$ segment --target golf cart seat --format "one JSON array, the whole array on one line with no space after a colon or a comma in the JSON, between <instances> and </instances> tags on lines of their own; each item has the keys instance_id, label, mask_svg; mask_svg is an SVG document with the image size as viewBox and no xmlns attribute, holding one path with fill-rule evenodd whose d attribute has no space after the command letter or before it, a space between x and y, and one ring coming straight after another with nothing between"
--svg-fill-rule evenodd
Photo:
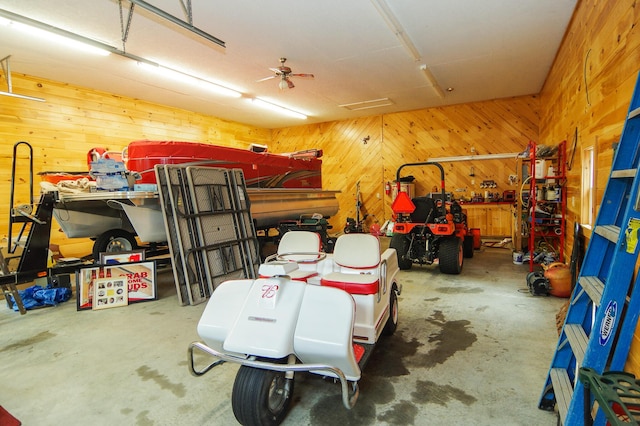
<instances>
[{"instance_id":1,"label":"golf cart seat","mask_svg":"<svg viewBox=\"0 0 640 426\"><path fill-rule=\"evenodd\" d=\"M321 239L318 233L307 231L288 231L282 237L278 246L276 255L279 259L291 261L297 263L298 268L288 273L292 280L305 281L310 278L318 275L317 266L318 262L324 257L321 252Z\"/></svg>"},{"instance_id":2,"label":"golf cart seat","mask_svg":"<svg viewBox=\"0 0 640 426\"><path fill-rule=\"evenodd\" d=\"M322 276L321 285L339 288L351 294L367 295L377 293L379 286L379 265L381 260L379 243L378 238L370 234L351 233L342 235L336 241L333 257L334 271Z\"/></svg>"}]
</instances>

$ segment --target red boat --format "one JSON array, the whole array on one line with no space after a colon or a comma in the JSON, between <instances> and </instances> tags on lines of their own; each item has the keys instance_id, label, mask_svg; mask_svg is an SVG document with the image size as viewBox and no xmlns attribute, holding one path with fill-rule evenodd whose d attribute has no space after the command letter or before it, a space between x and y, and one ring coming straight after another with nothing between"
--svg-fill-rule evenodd
<instances>
[{"instance_id":1,"label":"red boat","mask_svg":"<svg viewBox=\"0 0 640 426\"><path fill-rule=\"evenodd\" d=\"M319 157L323 154L321 150L312 150L297 152L289 154L273 154L265 151L260 152L199 143L172 141L157 141L142 140L131 142L126 150L124 157L126 168L131 171L139 172L142 177L137 184L155 183L154 165L159 164L174 164L189 163L224 168L239 168L243 170L246 183L248 188L298 188L321 189L322 185L321 168L322 162Z\"/></svg>"}]
</instances>

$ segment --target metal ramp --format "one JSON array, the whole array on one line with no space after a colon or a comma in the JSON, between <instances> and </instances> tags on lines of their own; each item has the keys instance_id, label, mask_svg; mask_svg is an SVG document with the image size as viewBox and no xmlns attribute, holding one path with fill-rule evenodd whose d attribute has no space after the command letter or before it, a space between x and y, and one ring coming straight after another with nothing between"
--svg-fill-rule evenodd
<instances>
[{"instance_id":1,"label":"metal ramp","mask_svg":"<svg viewBox=\"0 0 640 426\"><path fill-rule=\"evenodd\" d=\"M640 289L634 292L631 283L638 254L638 231L640 227L639 173L640 107L640 81L639 77L631 102L628 115L615 153L609 178L594 228L558 342L539 403L540 409L553 410L557 407L561 422L566 425L584 425L584 410L585 406L583 385L578 378L578 368L587 367L601 375L605 370L621 370L624 366L638 318L640 307Z\"/></svg>"},{"instance_id":2,"label":"metal ramp","mask_svg":"<svg viewBox=\"0 0 640 426\"><path fill-rule=\"evenodd\" d=\"M249 200L242 170L180 165L156 165L155 170L163 211L179 301L182 305L202 303L211 295L217 285L225 280L241 278L256 278L260 261L258 240L249 209Z\"/></svg>"}]
</instances>

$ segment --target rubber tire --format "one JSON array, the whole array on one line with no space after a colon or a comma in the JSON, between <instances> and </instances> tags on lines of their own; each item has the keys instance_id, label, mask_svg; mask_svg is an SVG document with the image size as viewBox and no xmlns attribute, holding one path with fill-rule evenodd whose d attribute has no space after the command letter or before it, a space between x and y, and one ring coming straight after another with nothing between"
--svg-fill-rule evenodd
<instances>
[{"instance_id":1,"label":"rubber tire","mask_svg":"<svg viewBox=\"0 0 640 426\"><path fill-rule=\"evenodd\" d=\"M246 366L240 366L235 379L232 392L232 406L233 412L238 422L243 425L258 426L268 426L277 425L282 422L288 411L292 399L294 382L290 379L290 390L288 396L276 402L278 406L273 409L269 407L269 400L272 384L282 387L287 380L284 372L254 368Z\"/></svg>"},{"instance_id":2,"label":"rubber tire","mask_svg":"<svg viewBox=\"0 0 640 426\"><path fill-rule=\"evenodd\" d=\"M467 258L473 258L474 254L474 240L473 236L469 235L464 236L463 249L464 257Z\"/></svg>"},{"instance_id":3,"label":"rubber tire","mask_svg":"<svg viewBox=\"0 0 640 426\"><path fill-rule=\"evenodd\" d=\"M94 243L92 253L94 260L99 261L101 252L108 252L112 253L117 252L122 252L134 250L138 247L135 236L131 233L122 229L116 229L107 231L97 237Z\"/></svg>"},{"instance_id":4,"label":"rubber tire","mask_svg":"<svg viewBox=\"0 0 640 426\"><path fill-rule=\"evenodd\" d=\"M383 329L382 334L386 336L390 336L394 334L397 328L399 315L397 295L396 291L397 287L393 284L390 295L389 313L390 315Z\"/></svg>"},{"instance_id":5,"label":"rubber tire","mask_svg":"<svg viewBox=\"0 0 640 426\"><path fill-rule=\"evenodd\" d=\"M411 269L413 263L411 259L404 258L407 254L409 247L409 241L406 235L402 234L394 234L391 239L390 243L390 247L396 250L399 269L402 270L407 270Z\"/></svg>"},{"instance_id":6,"label":"rubber tire","mask_svg":"<svg viewBox=\"0 0 640 426\"><path fill-rule=\"evenodd\" d=\"M458 274L462 271L463 261L463 246L461 239L456 237L447 237L440 242L439 249L439 268L442 273L449 274Z\"/></svg>"}]
</instances>

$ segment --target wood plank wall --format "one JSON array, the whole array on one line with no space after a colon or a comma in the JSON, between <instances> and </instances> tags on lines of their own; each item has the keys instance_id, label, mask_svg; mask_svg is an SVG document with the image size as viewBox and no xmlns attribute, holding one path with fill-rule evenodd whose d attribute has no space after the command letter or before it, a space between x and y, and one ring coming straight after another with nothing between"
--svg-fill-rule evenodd
<instances>
[{"instance_id":1,"label":"wood plank wall","mask_svg":"<svg viewBox=\"0 0 640 426\"><path fill-rule=\"evenodd\" d=\"M593 146L597 154L596 200L601 200L610 171L613 155L612 144L619 139L640 66L640 4L635 0L604 1L594 0L580 0L555 61L541 93L541 108L540 133L542 143L566 139L571 147L576 128L578 133L577 146L573 166L569 174L568 205L569 218L567 229L573 229L575 221L580 218L581 154L583 148ZM640 375L640 332L636 330L626 369ZM566 244L570 253L573 240L571 233Z\"/></svg>"},{"instance_id":2,"label":"wood plank wall","mask_svg":"<svg viewBox=\"0 0 640 426\"><path fill-rule=\"evenodd\" d=\"M321 124L274 130L272 136L275 153L320 146L324 150L323 165L323 188L342 190L339 198L340 212L330 220L334 232L341 232L348 216L354 218L356 213L356 184L360 181L361 213L369 215L366 222L367 228L374 223L382 224L391 217L391 197L385 193L385 183L395 181L398 168L405 163L424 162L430 158L520 152L524 150L529 140L538 139L539 101L534 95L513 98L367 117ZM519 189L509 182L509 174L515 174L515 159L453 162L443 163L447 190L454 192L455 198L470 197L472 192L484 191L480 186L483 180L494 180L498 185L494 192ZM440 173L434 166L403 167L400 177L415 176L416 195L423 195L440 186ZM469 176L472 166L475 176Z\"/></svg>"},{"instance_id":3,"label":"wood plank wall","mask_svg":"<svg viewBox=\"0 0 640 426\"><path fill-rule=\"evenodd\" d=\"M5 237L8 229L11 171L13 147L17 141L28 141L33 147L34 172L51 171L87 171L87 152L95 147L104 147L114 151L120 151L131 141L140 139L193 141L245 148L253 142L267 145L270 141L270 130L227 121L212 117L142 101L13 73L13 90L18 93L44 98L48 101L43 103L1 96L0 103L0 192L3 196L0 202L0 233ZM15 204L28 203L28 151L22 146L18 148ZM52 231L52 242L62 246L62 254L66 256L82 256L90 253L90 241L82 239L67 240L54 224ZM36 175L34 191L38 199L40 178Z\"/></svg>"}]
</instances>

